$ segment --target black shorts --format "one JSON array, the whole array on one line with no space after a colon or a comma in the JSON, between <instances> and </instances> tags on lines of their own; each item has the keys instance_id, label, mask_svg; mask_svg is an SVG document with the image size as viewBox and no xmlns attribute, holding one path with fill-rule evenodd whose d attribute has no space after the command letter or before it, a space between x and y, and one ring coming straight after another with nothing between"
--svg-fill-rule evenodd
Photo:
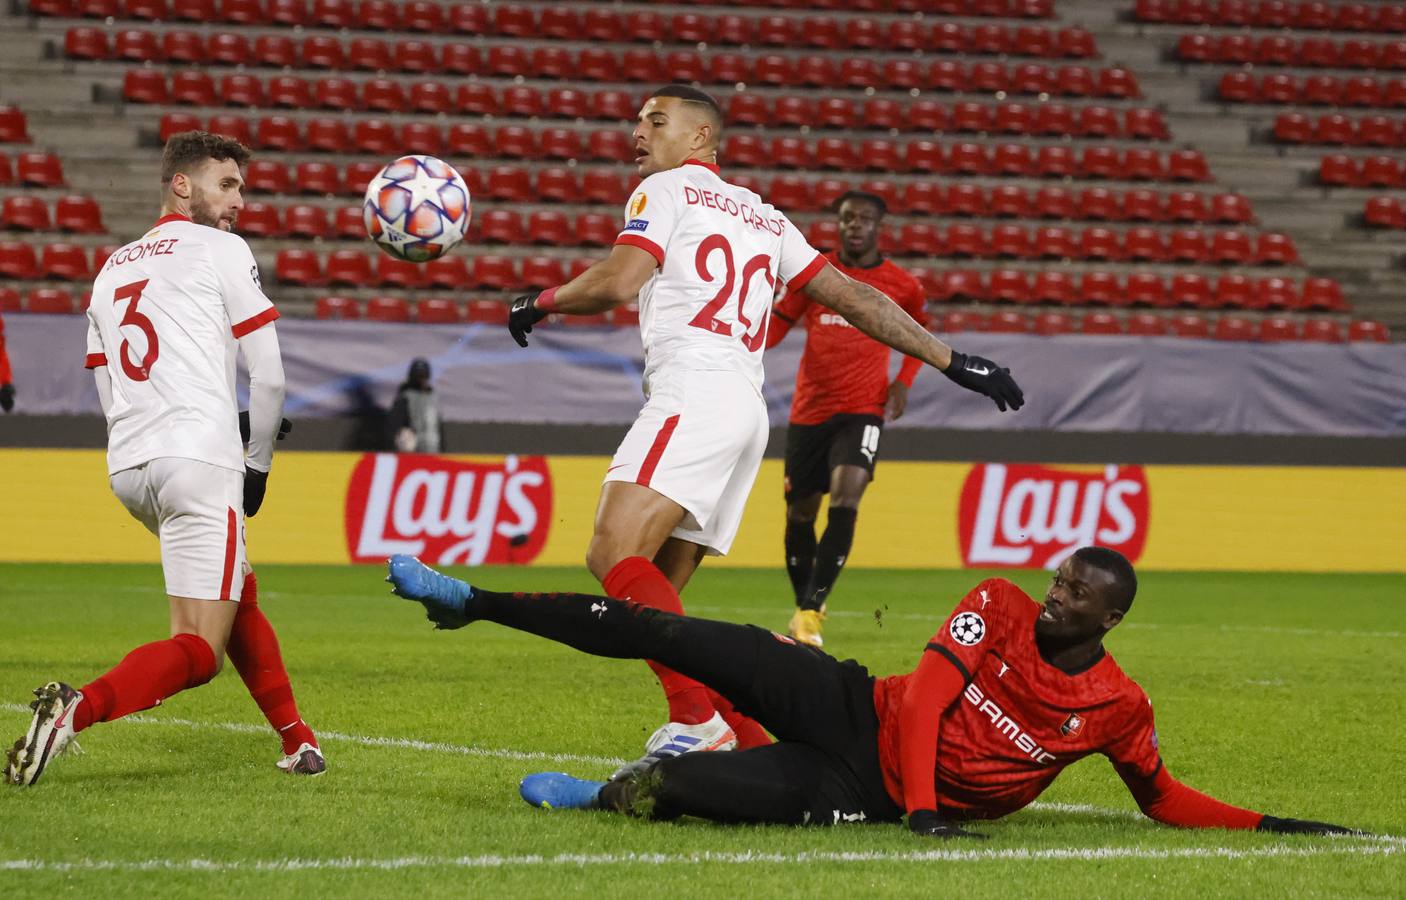
<instances>
[{"instance_id":1,"label":"black shorts","mask_svg":"<svg viewBox=\"0 0 1406 900\"><path fill-rule=\"evenodd\" d=\"M790 424L787 431L785 458L785 498L827 493L829 489L831 472L839 465L861 466L873 479L883 422L882 417L868 414L838 414L822 423L814 425Z\"/></svg>"}]
</instances>

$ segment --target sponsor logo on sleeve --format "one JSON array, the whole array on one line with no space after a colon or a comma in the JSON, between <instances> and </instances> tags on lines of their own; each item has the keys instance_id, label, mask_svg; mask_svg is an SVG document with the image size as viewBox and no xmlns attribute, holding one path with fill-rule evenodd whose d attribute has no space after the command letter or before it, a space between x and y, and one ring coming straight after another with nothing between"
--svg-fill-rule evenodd
<instances>
[{"instance_id":1,"label":"sponsor logo on sleeve","mask_svg":"<svg viewBox=\"0 0 1406 900\"><path fill-rule=\"evenodd\" d=\"M1085 721L1078 713L1071 713L1060 727L1061 734L1066 737L1077 737L1082 730Z\"/></svg>"},{"instance_id":2,"label":"sponsor logo on sleeve","mask_svg":"<svg viewBox=\"0 0 1406 900\"><path fill-rule=\"evenodd\" d=\"M649 219L633 218L625 226L623 230L628 232L629 231L643 232L647 230L649 223Z\"/></svg>"},{"instance_id":3,"label":"sponsor logo on sleeve","mask_svg":"<svg viewBox=\"0 0 1406 900\"><path fill-rule=\"evenodd\" d=\"M647 195L642 192L635 195L630 204L628 211L628 218L633 220L638 218L644 211L647 205Z\"/></svg>"},{"instance_id":4,"label":"sponsor logo on sleeve","mask_svg":"<svg viewBox=\"0 0 1406 900\"><path fill-rule=\"evenodd\" d=\"M986 626L983 619L978 613L969 611L961 613L954 617L950 625L949 630L953 639L963 646L973 646L981 642L986 632Z\"/></svg>"},{"instance_id":5,"label":"sponsor logo on sleeve","mask_svg":"<svg viewBox=\"0 0 1406 900\"><path fill-rule=\"evenodd\" d=\"M1134 563L1139 559L1147 541L1150 515L1148 483L1142 466L1107 466L1085 471L1033 465L975 464L966 477L959 500L958 533L963 563L971 567L1042 567L1055 570L1077 547L1095 544L1118 550Z\"/></svg>"},{"instance_id":6,"label":"sponsor logo on sleeve","mask_svg":"<svg viewBox=\"0 0 1406 900\"><path fill-rule=\"evenodd\" d=\"M498 461L468 462L420 454L365 454L354 468L346 491L344 517L348 555L352 562L382 563L389 554L404 553L442 564L528 564L542 551L552 519L553 485L544 456L510 456Z\"/></svg>"}]
</instances>

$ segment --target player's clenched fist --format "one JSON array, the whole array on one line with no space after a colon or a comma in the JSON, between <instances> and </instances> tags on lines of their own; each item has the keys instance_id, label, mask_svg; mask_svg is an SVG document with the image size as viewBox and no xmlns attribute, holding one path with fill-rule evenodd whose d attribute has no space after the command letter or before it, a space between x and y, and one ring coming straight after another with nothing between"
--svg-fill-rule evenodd
<instances>
[{"instance_id":1,"label":"player's clenched fist","mask_svg":"<svg viewBox=\"0 0 1406 900\"><path fill-rule=\"evenodd\" d=\"M508 321L508 328L515 341L522 347L528 347L526 335L531 333L534 325L550 314L536 305L541 292L536 292L517 297L511 305Z\"/></svg>"},{"instance_id":2,"label":"player's clenched fist","mask_svg":"<svg viewBox=\"0 0 1406 900\"><path fill-rule=\"evenodd\" d=\"M994 401L1000 411L1019 410L1024 404L1023 392L1011 376L1008 368L1001 367L992 361L983 357L967 355L952 349L950 365L942 372L946 377L963 388L986 395Z\"/></svg>"}]
</instances>

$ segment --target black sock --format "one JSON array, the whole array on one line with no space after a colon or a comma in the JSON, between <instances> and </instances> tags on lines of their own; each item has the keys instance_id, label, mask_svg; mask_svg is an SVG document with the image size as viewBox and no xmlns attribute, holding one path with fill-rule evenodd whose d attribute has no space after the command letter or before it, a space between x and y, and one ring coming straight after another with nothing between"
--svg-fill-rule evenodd
<instances>
[{"instance_id":1,"label":"black sock","mask_svg":"<svg viewBox=\"0 0 1406 900\"><path fill-rule=\"evenodd\" d=\"M817 547L814 569L806 594L798 605L805 609L819 610L825 602L850 552L858 510L844 507L830 507L827 525Z\"/></svg>"},{"instance_id":2,"label":"black sock","mask_svg":"<svg viewBox=\"0 0 1406 900\"><path fill-rule=\"evenodd\" d=\"M817 543L814 521L802 521L788 518L785 533L785 544L786 566L798 606L806 595L814 566Z\"/></svg>"}]
</instances>

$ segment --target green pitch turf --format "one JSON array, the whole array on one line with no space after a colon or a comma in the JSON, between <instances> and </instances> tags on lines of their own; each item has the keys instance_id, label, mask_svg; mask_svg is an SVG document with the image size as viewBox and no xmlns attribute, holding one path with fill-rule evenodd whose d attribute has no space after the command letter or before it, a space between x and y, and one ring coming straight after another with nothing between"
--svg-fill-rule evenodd
<instances>
[{"instance_id":1,"label":"green pitch turf","mask_svg":"<svg viewBox=\"0 0 1406 900\"><path fill-rule=\"evenodd\" d=\"M290 778L272 767L280 748L230 666L213 682L132 720L97 726L80 737L86 754L59 758L34 789L0 789L0 897L35 897L58 891L93 897L561 896L1065 896L1400 896L1406 879L1406 842L1275 838L1259 834L1177 831L1143 820L1105 759L1091 758L1070 768L1033 809L976 828L988 841L932 843L891 825L804 829L719 827L697 822L653 824L613 815L532 810L516 796L518 778L541 769L604 777L617 757L634 756L664 715L657 687L642 663L600 660L486 623L453 633L434 633L413 605L390 595L376 567L262 567L260 603L276 626L305 718L321 733L330 768L322 779ZM1163 755L1173 775L1222 799L1280 815L1319 818L1398 836L1405 834L1403 687L1406 680L1406 577L1147 574L1129 619L1107 641L1123 668L1146 688L1156 707ZM0 569L0 738L7 742L24 732L30 690L50 678L81 683L105 670L135 645L166 635L161 575L156 567L9 565ZM826 636L830 651L862 660L876 673L907 671L951 606L982 573L850 571L840 582ZM784 573L705 568L684 598L694 614L784 628L790 605ZM593 590L585 571L489 569L473 573L487 587ZM1039 597L1047 576L1023 571L1014 580Z\"/></svg>"}]
</instances>

